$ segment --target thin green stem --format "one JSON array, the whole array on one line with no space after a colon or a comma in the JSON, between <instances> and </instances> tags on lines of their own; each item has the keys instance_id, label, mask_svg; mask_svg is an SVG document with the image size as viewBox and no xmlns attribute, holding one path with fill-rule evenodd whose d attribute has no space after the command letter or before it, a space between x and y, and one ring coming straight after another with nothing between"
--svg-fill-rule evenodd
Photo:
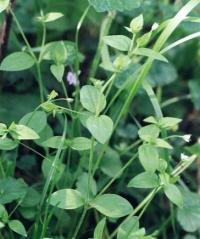
<instances>
[{"instance_id":1,"label":"thin green stem","mask_svg":"<svg viewBox=\"0 0 200 239\"><path fill-rule=\"evenodd\" d=\"M93 137L92 138L91 140L92 144L91 142L90 155L88 169L88 178L87 193L87 202L89 202L90 198L91 189L92 181L92 171L93 165L94 149L94 143L95 141Z\"/></svg>"},{"instance_id":2,"label":"thin green stem","mask_svg":"<svg viewBox=\"0 0 200 239\"><path fill-rule=\"evenodd\" d=\"M79 223L78 223L73 236L72 239L77 239L77 236L80 229L82 225L85 218L87 212L87 208L85 207L84 206L83 212L79 221Z\"/></svg>"},{"instance_id":3,"label":"thin green stem","mask_svg":"<svg viewBox=\"0 0 200 239\"><path fill-rule=\"evenodd\" d=\"M165 101L161 104L161 107L164 108L169 106L175 103L177 103L184 100L188 100L191 99L191 95L189 94L186 95L177 97L175 97Z\"/></svg>"}]
</instances>

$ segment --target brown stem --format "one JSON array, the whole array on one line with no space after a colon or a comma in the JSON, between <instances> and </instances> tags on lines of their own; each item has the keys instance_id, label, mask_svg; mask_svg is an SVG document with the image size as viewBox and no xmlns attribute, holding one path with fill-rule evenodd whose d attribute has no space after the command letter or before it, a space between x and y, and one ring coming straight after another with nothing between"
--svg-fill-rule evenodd
<instances>
[{"instance_id":1,"label":"brown stem","mask_svg":"<svg viewBox=\"0 0 200 239\"><path fill-rule=\"evenodd\" d=\"M12 24L12 16L8 10L5 16L5 19L1 29L0 30L0 63L5 56L7 51L9 38L11 26ZM0 90L1 90L3 81L2 72L0 72ZM12 8L16 0L11 0L11 6Z\"/></svg>"}]
</instances>

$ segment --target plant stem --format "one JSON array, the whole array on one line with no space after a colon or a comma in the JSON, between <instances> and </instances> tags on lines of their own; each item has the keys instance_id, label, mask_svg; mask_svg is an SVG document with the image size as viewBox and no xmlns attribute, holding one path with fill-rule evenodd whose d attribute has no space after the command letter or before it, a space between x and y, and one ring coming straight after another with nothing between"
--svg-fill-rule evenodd
<instances>
[{"instance_id":1,"label":"plant stem","mask_svg":"<svg viewBox=\"0 0 200 239\"><path fill-rule=\"evenodd\" d=\"M101 56L101 52L104 44L103 43L103 37L107 35L109 33L112 22L115 15L115 13L109 12L103 21L101 27L100 35L97 49L96 53L94 57L89 75L89 79L93 77L95 77L96 72L100 61Z\"/></svg>"},{"instance_id":2,"label":"plant stem","mask_svg":"<svg viewBox=\"0 0 200 239\"><path fill-rule=\"evenodd\" d=\"M72 239L77 239L77 236L82 224L83 224L83 222L87 212L87 208L85 207L84 206L83 212L80 219L78 224L76 228L73 236Z\"/></svg>"},{"instance_id":3,"label":"plant stem","mask_svg":"<svg viewBox=\"0 0 200 239\"><path fill-rule=\"evenodd\" d=\"M169 105L180 102L180 101L187 100L191 99L191 95L189 94L186 95L177 97L175 97L170 99L163 102L161 105L162 108L168 107Z\"/></svg>"}]
</instances>

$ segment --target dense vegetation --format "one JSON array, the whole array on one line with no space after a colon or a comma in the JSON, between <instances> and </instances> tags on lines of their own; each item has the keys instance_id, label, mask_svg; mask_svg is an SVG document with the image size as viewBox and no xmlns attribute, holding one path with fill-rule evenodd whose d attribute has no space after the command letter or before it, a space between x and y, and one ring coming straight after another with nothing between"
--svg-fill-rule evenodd
<instances>
[{"instance_id":1,"label":"dense vegetation","mask_svg":"<svg viewBox=\"0 0 200 239\"><path fill-rule=\"evenodd\" d=\"M0 166L0 239L16 239L20 238L41 239L114 239L153 239L158 238L169 239L200 239L200 165L198 159L200 155L200 66L200 47L199 43L200 31L200 0L72 0L0 0Z\"/></svg>"}]
</instances>

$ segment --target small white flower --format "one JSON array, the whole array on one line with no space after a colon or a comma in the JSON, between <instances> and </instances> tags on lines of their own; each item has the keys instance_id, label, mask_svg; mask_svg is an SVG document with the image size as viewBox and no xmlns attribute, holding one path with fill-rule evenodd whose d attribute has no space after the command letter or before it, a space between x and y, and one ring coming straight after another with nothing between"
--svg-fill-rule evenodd
<instances>
[{"instance_id":1,"label":"small white flower","mask_svg":"<svg viewBox=\"0 0 200 239\"><path fill-rule=\"evenodd\" d=\"M191 134L188 134L183 136L183 140L188 143L191 141Z\"/></svg>"},{"instance_id":2,"label":"small white flower","mask_svg":"<svg viewBox=\"0 0 200 239\"><path fill-rule=\"evenodd\" d=\"M181 153L181 160L184 161L189 161L190 157L186 155L183 153Z\"/></svg>"},{"instance_id":3,"label":"small white flower","mask_svg":"<svg viewBox=\"0 0 200 239\"><path fill-rule=\"evenodd\" d=\"M151 30L154 31L159 27L159 24L158 23L154 23L152 26Z\"/></svg>"}]
</instances>

